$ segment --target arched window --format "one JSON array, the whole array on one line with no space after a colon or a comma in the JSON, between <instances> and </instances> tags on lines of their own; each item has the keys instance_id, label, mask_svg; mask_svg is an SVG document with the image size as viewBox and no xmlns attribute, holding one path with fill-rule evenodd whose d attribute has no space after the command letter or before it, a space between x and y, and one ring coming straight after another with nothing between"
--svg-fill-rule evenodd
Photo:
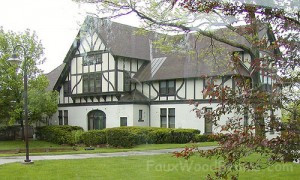
<instances>
[{"instance_id":1,"label":"arched window","mask_svg":"<svg viewBox=\"0 0 300 180\"><path fill-rule=\"evenodd\" d=\"M98 129L102 129L106 128L106 115L103 111L99 110L93 110L88 113L88 130Z\"/></svg>"}]
</instances>

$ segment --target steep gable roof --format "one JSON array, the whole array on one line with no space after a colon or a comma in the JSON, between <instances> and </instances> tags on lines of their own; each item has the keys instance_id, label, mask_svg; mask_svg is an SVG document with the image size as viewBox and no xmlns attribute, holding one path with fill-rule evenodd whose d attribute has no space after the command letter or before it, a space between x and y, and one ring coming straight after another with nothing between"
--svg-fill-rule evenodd
<instances>
[{"instance_id":1,"label":"steep gable roof","mask_svg":"<svg viewBox=\"0 0 300 180\"><path fill-rule=\"evenodd\" d=\"M137 34L138 28L133 27L104 19L99 19L93 18L93 23L96 24L97 30L102 40L106 46L113 55L118 56L133 58L146 60L150 60L150 50L149 39L153 38L153 33L149 33L146 35ZM86 21L91 21L90 16Z\"/></svg>"},{"instance_id":2,"label":"steep gable roof","mask_svg":"<svg viewBox=\"0 0 300 180\"><path fill-rule=\"evenodd\" d=\"M63 81L66 77L70 63L77 49L80 45L80 41L81 31L84 31L84 28L94 28L110 53L116 57L124 57L145 60L145 64L136 74L133 78L138 81L152 81L168 79L189 78L207 76L232 75L240 74L244 76L250 76L248 71L243 65L239 66L237 70L234 70L230 64L230 56L233 52L242 50L231 46L211 39L207 37L200 37L195 34L190 34L188 39L186 41L188 47L193 47L195 52L194 54L185 54L177 52L168 53L164 53L154 47L153 42L163 34L152 32L148 32L144 34L138 34L137 32L138 28L114 22L104 18L97 18L88 16L82 26L78 34L70 48L64 60L65 64L60 76L55 76L59 78L56 85ZM225 36L229 36L234 40L249 46L249 44L243 37L236 35L231 35L226 28L217 30L216 33L222 34ZM56 86L52 84L53 89Z\"/></svg>"},{"instance_id":3,"label":"steep gable roof","mask_svg":"<svg viewBox=\"0 0 300 180\"><path fill-rule=\"evenodd\" d=\"M59 78L60 77L63 70L65 66L64 62L63 64L60 65L50 72L46 74L46 75L49 80L49 86L47 87L47 91L51 91L55 89L55 85L56 85Z\"/></svg>"}]
</instances>

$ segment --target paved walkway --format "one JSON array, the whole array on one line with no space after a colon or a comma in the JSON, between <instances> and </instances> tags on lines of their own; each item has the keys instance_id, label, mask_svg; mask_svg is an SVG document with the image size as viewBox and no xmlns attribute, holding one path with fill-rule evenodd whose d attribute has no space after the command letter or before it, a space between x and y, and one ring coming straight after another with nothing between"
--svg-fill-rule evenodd
<instances>
[{"instance_id":1,"label":"paved walkway","mask_svg":"<svg viewBox=\"0 0 300 180\"><path fill-rule=\"evenodd\" d=\"M110 153L104 153L84 154L77 154L57 155L48 155L34 156L30 156L31 161L44 160L49 160L68 159L78 159L95 158L114 157L130 156L145 155L157 155L175 152L176 151L180 151L184 149L182 148L178 148L174 149L165 149L157 150L137 151L120 152ZM25 156L13 156L9 157L0 157L0 165L3 164L11 163L16 162L24 162ZM215 148L217 146L208 146L206 147L199 147L199 149L203 150L207 150Z\"/></svg>"}]
</instances>

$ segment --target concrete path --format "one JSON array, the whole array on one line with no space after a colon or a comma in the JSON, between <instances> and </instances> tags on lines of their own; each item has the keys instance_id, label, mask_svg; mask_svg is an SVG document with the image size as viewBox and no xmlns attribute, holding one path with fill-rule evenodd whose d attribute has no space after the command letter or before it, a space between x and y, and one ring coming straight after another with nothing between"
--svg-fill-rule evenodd
<instances>
[{"instance_id":1,"label":"concrete path","mask_svg":"<svg viewBox=\"0 0 300 180\"><path fill-rule=\"evenodd\" d=\"M114 157L130 156L145 155L157 155L169 153L172 153L176 151L181 151L185 148L178 148L174 149L167 149L157 150L137 151L120 152L110 153L104 153L84 154L77 154L57 155L48 155L34 156L30 156L31 161L45 160L49 160L68 159L78 159L95 158ZM16 162L24 162L25 156L13 156L9 157L0 157L0 165L3 164L11 163ZM200 150L207 150L215 148L217 146L209 146L205 147L199 147Z\"/></svg>"}]
</instances>

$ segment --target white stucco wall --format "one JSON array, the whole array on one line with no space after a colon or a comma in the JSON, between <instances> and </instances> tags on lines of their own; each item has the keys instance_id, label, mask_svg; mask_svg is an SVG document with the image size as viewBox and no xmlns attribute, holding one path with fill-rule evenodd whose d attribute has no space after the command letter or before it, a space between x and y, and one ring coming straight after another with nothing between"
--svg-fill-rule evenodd
<instances>
[{"instance_id":1,"label":"white stucco wall","mask_svg":"<svg viewBox=\"0 0 300 180\"><path fill-rule=\"evenodd\" d=\"M204 132L204 117L198 118L193 110L193 106L188 104L161 104L157 105L151 105L151 110L150 108L151 116L151 123L150 121L151 126L156 127L160 127L160 108L175 108L175 128L186 128L199 129L203 134ZM201 104L200 107L209 107L213 108L213 110L216 108L217 104L215 103L210 104L206 103L208 104ZM220 124L225 124L228 118L227 117L229 116L222 116L220 122ZM218 127L213 126L213 132L217 132L221 129Z\"/></svg>"}]
</instances>

